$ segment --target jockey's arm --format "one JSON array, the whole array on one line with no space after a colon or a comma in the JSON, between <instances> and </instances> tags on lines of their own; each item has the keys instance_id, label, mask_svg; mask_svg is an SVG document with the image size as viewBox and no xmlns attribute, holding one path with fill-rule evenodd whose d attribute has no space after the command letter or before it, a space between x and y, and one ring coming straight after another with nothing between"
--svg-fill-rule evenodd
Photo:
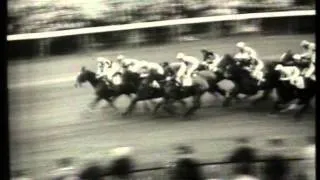
<instances>
[{"instance_id":1,"label":"jockey's arm","mask_svg":"<svg viewBox=\"0 0 320 180\"><path fill-rule=\"evenodd\" d=\"M312 63L311 63L309 68L308 69L305 74L305 77L309 78L314 74L315 70L316 69L314 64Z\"/></svg>"},{"instance_id":2,"label":"jockey's arm","mask_svg":"<svg viewBox=\"0 0 320 180\"><path fill-rule=\"evenodd\" d=\"M199 66L200 62L199 60L193 57L189 56L185 58L185 61L189 62L191 65L189 69L188 70L187 75L190 76L192 72L196 70Z\"/></svg>"},{"instance_id":3,"label":"jockey's arm","mask_svg":"<svg viewBox=\"0 0 320 180\"><path fill-rule=\"evenodd\" d=\"M179 69L176 74L177 77L180 77L184 75L187 69L187 67L185 63L180 63L180 65Z\"/></svg>"},{"instance_id":4,"label":"jockey's arm","mask_svg":"<svg viewBox=\"0 0 320 180\"><path fill-rule=\"evenodd\" d=\"M280 80L285 81L286 81L290 80L292 76L291 75L292 71L291 73L292 70L291 67L283 67L285 68L281 71L287 76L283 77L280 77Z\"/></svg>"},{"instance_id":5,"label":"jockey's arm","mask_svg":"<svg viewBox=\"0 0 320 180\"><path fill-rule=\"evenodd\" d=\"M250 47L246 47L246 51L250 56L251 58L258 59L258 57L257 53L254 49Z\"/></svg>"},{"instance_id":6,"label":"jockey's arm","mask_svg":"<svg viewBox=\"0 0 320 180\"><path fill-rule=\"evenodd\" d=\"M297 67L293 67L292 77L296 77L295 78L299 76L300 75L300 71Z\"/></svg>"}]
</instances>

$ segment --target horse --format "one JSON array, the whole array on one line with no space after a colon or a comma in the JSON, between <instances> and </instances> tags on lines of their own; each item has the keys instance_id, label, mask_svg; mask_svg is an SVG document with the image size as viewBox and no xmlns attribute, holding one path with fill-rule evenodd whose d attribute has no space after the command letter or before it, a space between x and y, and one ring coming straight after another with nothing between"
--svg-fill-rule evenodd
<instances>
[{"instance_id":1,"label":"horse","mask_svg":"<svg viewBox=\"0 0 320 180\"><path fill-rule=\"evenodd\" d=\"M150 72L146 72L142 78L141 82L136 92L136 97L131 100L130 104L124 113L121 114L124 116L126 116L132 113L133 109L134 109L137 102L142 101L154 99L158 98L162 98L164 94L164 91L161 85L165 77L164 75L160 75L153 70L148 71ZM156 87L152 86L152 84L155 80L156 81L159 83L160 87Z\"/></svg>"},{"instance_id":2,"label":"horse","mask_svg":"<svg viewBox=\"0 0 320 180\"><path fill-rule=\"evenodd\" d=\"M164 105L167 107L171 106L172 104L173 103L189 97L193 97L193 106L188 109L184 115L184 117L186 117L192 114L198 109L200 108L201 104L201 99L202 95L210 89L210 87L208 83L208 80L204 78L205 77L198 75L194 75L196 76L191 77L192 82L192 86L181 86L181 84L177 82L174 76L168 77L165 82L164 85L164 93L163 100L159 103L157 105L154 110L154 114L157 112L158 108ZM175 112L170 108L166 109L169 110L171 114L175 114Z\"/></svg>"},{"instance_id":3,"label":"horse","mask_svg":"<svg viewBox=\"0 0 320 180\"><path fill-rule=\"evenodd\" d=\"M93 71L88 70L84 67L82 67L79 74L76 79L75 87L80 87L82 83L89 82L94 89L95 91L96 96L92 103L91 102L89 106L92 108L101 100L103 99L107 101L111 107L117 110L117 107L114 106L113 101L115 99L112 99L120 93L114 90L114 89L110 87L110 84L108 84L104 81L101 79L97 79L96 77L96 73L92 72Z\"/></svg>"},{"instance_id":4,"label":"horse","mask_svg":"<svg viewBox=\"0 0 320 180\"><path fill-rule=\"evenodd\" d=\"M299 110L294 114L294 119L299 120L302 116L308 109L310 106L311 99L315 97L316 93L316 82L310 79L301 78L301 81L303 81L305 87L301 89L291 84L290 82L286 81L281 82L282 88L277 88L276 90L278 97L277 101L274 104L271 114L276 114L280 112L284 112L290 110L298 109L299 106L301 106ZM286 104L296 99L298 99L297 103L293 104L286 108L282 106Z\"/></svg>"},{"instance_id":5,"label":"horse","mask_svg":"<svg viewBox=\"0 0 320 180\"><path fill-rule=\"evenodd\" d=\"M285 66L295 66L299 68L299 69L303 69L307 67L308 67L310 62L304 61L298 61L294 59L294 55L291 50L289 50L287 51L281 55L280 60L280 64L281 64Z\"/></svg>"},{"instance_id":6,"label":"horse","mask_svg":"<svg viewBox=\"0 0 320 180\"><path fill-rule=\"evenodd\" d=\"M242 64L234 60L234 59L230 54L226 54L221 61L218 66L218 67L225 78L231 80L235 85L227 95L225 100L222 105L226 107L231 105L231 100L239 94L245 94L250 96L257 95L258 91L263 90L263 95L259 98L252 103L255 104L268 98L274 88L276 88L280 77L280 73L274 70L275 66L280 63L275 61L265 63L264 73L265 81L259 85L257 80L251 76L250 72L244 69ZM247 63L246 61L242 63Z\"/></svg>"}]
</instances>

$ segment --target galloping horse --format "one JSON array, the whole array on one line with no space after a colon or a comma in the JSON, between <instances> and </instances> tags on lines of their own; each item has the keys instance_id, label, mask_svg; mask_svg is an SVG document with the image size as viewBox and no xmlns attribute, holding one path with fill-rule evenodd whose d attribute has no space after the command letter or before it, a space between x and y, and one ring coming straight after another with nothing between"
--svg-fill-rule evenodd
<instances>
[{"instance_id":1,"label":"galloping horse","mask_svg":"<svg viewBox=\"0 0 320 180\"><path fill-rule=\"evenodd\" d=\"M258 80L254 79L248 71L244 69L235 61L231 55L227 54L223 58L217 67L223 72L225 78L231 80L235 85L227 96L223 104L224 106L228 106L231 104L231 100L239 94L245 94L250 96L257 95L258 91L263 90L263 95L253 103L256 103L267 99L274 88L276 88L279 81L280 73L274 70L275 66L280 63L274 61L265 63L264 73L265 81L260 85L258 85Z\"/></svg>"},{"instance_id":2,"label":"galloping horse","mask_svg":"<svg viewBox=\"0 0 320 180\"><path fill-rule=\"evenodd\" d=\"M109 86L111 85L106 84L106 82L101 79L97 79L96 77L96 73L92 72L93 71L88 70L84 67L82 67L80 73L77 77L76 80L75 87L81 86L82 83L89 82L94 89L95 91L96 96L92 103L90 103L90 107L93 108L99 101L103 99L107 101L111 107L117 110L113 103L113 98L117 96L119 93Z\"/></svg>"}]
</instances>

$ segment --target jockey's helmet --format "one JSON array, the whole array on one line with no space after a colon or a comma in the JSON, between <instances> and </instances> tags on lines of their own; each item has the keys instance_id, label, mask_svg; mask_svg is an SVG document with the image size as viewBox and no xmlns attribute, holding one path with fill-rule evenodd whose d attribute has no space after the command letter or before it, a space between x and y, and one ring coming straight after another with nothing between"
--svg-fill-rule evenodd
<instances>
[{"instance_id":1,"label":"jockey's helmet","mask_svg":"<svg viewBox=\"0 0 320 180\"><path fill-rule=\"evenodd\" d=\"M182 59L185 57L184 53L179 52L176 57L176 58L181 60Z\"/></svg>"},{"instance_id":2,"label":"jockey's helmet","mask_svg":"<svg viewBox=\"0 0 320 180\"><path fill-rule=\"evenodd\" d=\"M117 60L122 61L124 58L124 56L122 55L118 55L117 58Z\"/></svg>"},{"instance_id":3,"label":"jockey's helmet","mask_svg":"<svg viewBox=\"0 0 320 180\"><path fill-rule=\"evenodd\" d=\"M277 66L276 64L275 70L277 71L281 71L283 69L283 65L279 64Z\"/></svg>"},{"instance_id":4,"label":"jockey's helmet","mask_svg":"<svg viewBox=\"0 0 320 180\"><path fill-rule=\"evenodd\" d=\"M130 156L132 153L133 149L130 147L117 147L119 148L112 149L109 153L112 157L116 157L119 158L117 157Z\"/></svg>"},{"instance_id":5,"label":"jockey's helmet","mask_svg":"<svg viewBox=\"0 0 320 180\"><path fill-rule=\"evenodd\" d=\"M208 51L208 49L206 48L202 48L201 51L203 53L207 53Z\"/></svg>"},{"instance_id":6,"label":"jockey's helmet","mask_svg":"<svg viewBox=\"0 0 320 180\"><path fill-rule=\"evenodd\" d=\"M293 54L293 59L296 60L300 60L301 59L301 55L299 54L295 54L294 56Z\"/></svg>"},{"instance_id":7,"label":"jockey's helmet","mask_svg":"<svg viewBox=\"0 0 320 180\"><path fill-rule=\"evenodd\" d=\"M242 49L247 45L243 42L238 42L236 45L238 48Z\"/></svg>"},{"instance_id":8,"label":"jockey's helmet","mask_svg":"<svg viewBox=\"0 0 320 180\"><path fill-rule=\"evenodd\" d=\"M304 47L308 47L310 43L311 42L309 42L306 40L302 40L300 44L300 46Z\"/></svg>"}]
</instances>

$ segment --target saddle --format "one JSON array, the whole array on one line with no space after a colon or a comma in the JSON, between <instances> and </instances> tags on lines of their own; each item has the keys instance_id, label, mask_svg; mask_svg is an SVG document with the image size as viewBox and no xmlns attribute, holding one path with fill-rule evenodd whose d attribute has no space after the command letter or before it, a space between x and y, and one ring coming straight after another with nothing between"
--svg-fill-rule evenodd
<instances>
[{"instance_id":1,"label":"saddle","mask_svg":"<svg viewBox=\"0 0 320 180\"><path fill-rule=\"evenodd\" d=\"M192 86L193 85L193 81L191 76L183 76L182 79L182 86L187 87Z\"/></svg>"},{"instance_id":2,"label":"saddle","mask_svg":"<svg viewBox=\"0 0 320 180\"><path fill-rule=\"evenodd\" d=\"M300 89L304 89L305 87L305 81L304 77L300 76L297 76L299 77L290 80L290 84L291 84Z\"/></svg>"}]
</instances>

